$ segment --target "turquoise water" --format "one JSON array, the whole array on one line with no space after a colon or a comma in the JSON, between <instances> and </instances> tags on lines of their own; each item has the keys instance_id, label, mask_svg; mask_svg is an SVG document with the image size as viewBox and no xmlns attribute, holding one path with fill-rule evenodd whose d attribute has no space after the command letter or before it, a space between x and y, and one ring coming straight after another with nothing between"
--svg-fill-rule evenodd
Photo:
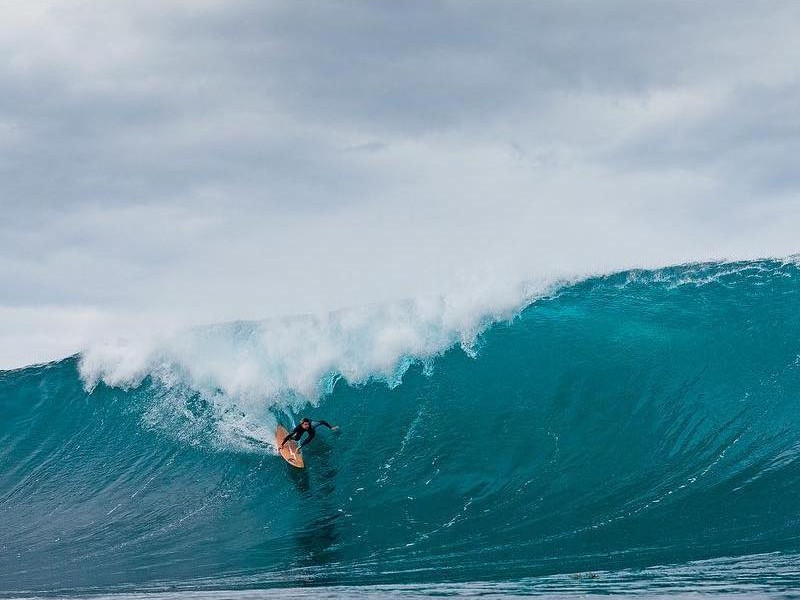
<instances>
[{"instance_id":1,"label":"turquoise water","mask_svg":"<svg viewBox=\"0 0 800 600\"><path fill-rule=\"evenodd\" d=\"M456 346L423 363L406 356L401 383L393 387L380 380L352 386L343 378L310 406L296 398L266 404L264 411L220 402L181 379L150 376L122 389L101 383L88 392L77 357L0 374L0 593L18 596L108 594L155 590L177 595L208 589L249 598L247 589L296 586L339 597L358 595L494 595L615 593L685 595L708 593L787 596L800 587L800 272L797 263L767 260L747 263L691 265L658 270L626 272L571 284L529 305L514 320L494 324L480 336L473 356ZM274 454L267 432L276 420L288 424L304 414L342 425L338 435L323 429L305 453L307 470L295 471Z\"/></svg>"}]
</instances>

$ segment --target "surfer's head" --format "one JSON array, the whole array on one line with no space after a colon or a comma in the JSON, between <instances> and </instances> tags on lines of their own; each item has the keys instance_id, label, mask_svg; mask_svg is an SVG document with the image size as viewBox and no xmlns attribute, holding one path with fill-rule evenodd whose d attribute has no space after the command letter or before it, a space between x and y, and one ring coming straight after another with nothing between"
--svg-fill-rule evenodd
<instances>
[{"instance_id":1,"label":"surfer's head","mask_svg":"<svg viewBox=\"0 0 800 600\"><path fill-rule=\"evenodd\" d=\"M300 423L302 428L306 429L310 428L311 424L311 420L307 418L303 418Z\"/></svg>"}]
</instances>

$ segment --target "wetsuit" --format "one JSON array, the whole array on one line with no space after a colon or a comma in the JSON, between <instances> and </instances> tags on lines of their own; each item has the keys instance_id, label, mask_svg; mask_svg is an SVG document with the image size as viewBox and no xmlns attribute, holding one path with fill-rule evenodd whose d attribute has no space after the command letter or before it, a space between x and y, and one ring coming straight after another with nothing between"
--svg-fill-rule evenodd
<instances>
[{"instance_id":1,"label":"wetsuit","mask_svg":"<svg viewBox=\"0 0 800 600\"><path fill-rule=\"evenodd\" d=\"M297 446L301 448L312 441L316 434L315 428L321 425L333 430L333 427L327 421L321 420L319 421L311 421L309 429L303 429L302 423L297 425L283 440L282 444L285 444L289 439L293 439L298 442L303 435L306 432L307 438Z\"/></svg>"}]
</instances>

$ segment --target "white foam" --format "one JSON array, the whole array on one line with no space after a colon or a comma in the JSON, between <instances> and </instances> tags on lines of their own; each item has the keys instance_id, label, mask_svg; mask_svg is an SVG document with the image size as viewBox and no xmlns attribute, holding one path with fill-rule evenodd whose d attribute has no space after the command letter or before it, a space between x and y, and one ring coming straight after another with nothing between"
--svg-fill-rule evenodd
<instances>
[{"instance_id":1,"label":"white foam","mask_svg":"<svg viewBox=\"0 0 800 600\"><path fill-rule=\"evenodd\" d=\"M124 388L137 386L148 376L167 386L188 386L216 402L231 403L248 412L258 413L270 407L315 401L330 390L338 377L344 377L351 385L377 378L395 386L407 368L416 360L426 361L457 344L471 352L477 336L491 323L512 317L535 297L551 288L543 284L503 285L494 282L490 285L471 287L470 292L341 310L320 315L309 315L259 321L240 321L189 329L175 333L93 344L83 351L79 364L80 373L89 391L99 383Z\"/></svg>"}]
</instances>

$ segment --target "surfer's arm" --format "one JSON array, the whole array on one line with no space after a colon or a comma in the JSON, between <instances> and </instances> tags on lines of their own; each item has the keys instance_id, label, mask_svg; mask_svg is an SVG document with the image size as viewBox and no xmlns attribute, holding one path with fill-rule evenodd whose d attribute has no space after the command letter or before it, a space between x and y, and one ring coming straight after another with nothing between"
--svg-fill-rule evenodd
<instances>
[{"instance_id":1,"label":"surfer's arm","mask_svg":"<svg viewBox=\"0 0 800 600\"><path fill-rule=\"evenodd\" d=\"M331 425L331 424L326 421L322 420L321 420L317 422L320 426L321 425L328 427L330 429L335 429L336 427Z\"/></svg>"}]
</instances>

